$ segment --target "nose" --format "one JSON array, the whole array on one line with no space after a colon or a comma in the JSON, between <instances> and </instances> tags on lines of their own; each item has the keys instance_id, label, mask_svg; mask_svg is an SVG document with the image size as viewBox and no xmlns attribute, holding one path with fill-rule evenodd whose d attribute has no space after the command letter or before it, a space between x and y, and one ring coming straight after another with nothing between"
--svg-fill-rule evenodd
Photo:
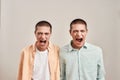
<instances>
[{"instance_id":1,"label":"nose","mask_svg":"<svg viewBox=\"0 0 120 80\"><path fill-rule=\"evenodd\" d=\"M45 38L45 34L42 34L41 37L43 40Z\"/></svg>"},{"instance_id":2,"label":"nose","mask_svg":"<svg viewBox=\"0 0 120 80\"><path fill-rule=\"evenodd\" d=\"M82 32L79 31L77 34L77 36L82 36Z\"/></svg>"}]
</instances>

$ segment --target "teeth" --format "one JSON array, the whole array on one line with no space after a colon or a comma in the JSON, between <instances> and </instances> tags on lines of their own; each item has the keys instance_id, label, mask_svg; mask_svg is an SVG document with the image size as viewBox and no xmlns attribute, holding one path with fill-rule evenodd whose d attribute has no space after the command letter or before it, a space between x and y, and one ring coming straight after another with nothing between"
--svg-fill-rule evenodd
<instances>
[{"instance_id":1,"label":"teeth","mask_svg":"<svg viewBox=\"0 0 120 80\"><path fill-rule=\"evenodd\" d=\"M80 39L75 39L80 42L83 40L81 37Z\"/></svg>"},{"instance_id":2,"label":"teeth","mask_svg":"<svg viewBox=\"0 0 120 80\"><path fill-rule=\"evenodd\" d=\"M46 39L45 41L39 41L42 43L46 43Z\"/></svg>"},{"instance_id":3,"label":"teeth","mask_svg":"<svg viewBox=\"0 0 120 80\"><path fill-rule=\"evenodd\" d=\"M81 37L80 42L83 40Z\"/></svg>"}]
</instances>

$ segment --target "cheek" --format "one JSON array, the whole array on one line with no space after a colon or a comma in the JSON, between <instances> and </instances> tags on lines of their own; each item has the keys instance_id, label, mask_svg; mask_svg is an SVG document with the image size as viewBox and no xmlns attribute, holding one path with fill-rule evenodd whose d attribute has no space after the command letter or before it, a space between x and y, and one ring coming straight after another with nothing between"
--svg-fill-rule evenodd
<instances>
[{"instance_id":1,"label":"cheek","mask_svg":"<svg viewBox=\"0 0 120 80\"><path fill-rule=\"evenodd\" d=\"M74 38L76 37L76 34L74 33L70 35Z\"/></svg>"},{"instance_id":2,"label":"cheek","mask_svg":"<svg viewBox=\"0 0 120 80\"><path fill-rule=\"evenodd\" d=\"M38 40L40 37L40 35L35 35Z\"/></svg>"},{"instance_id":3,"label":"cheek","mask_svg":"<svg viewBox=\"0 0 120 80\"><path fill-rule=\"evenodd\" d=\"M74 41L76 38L76 36L72 34L71 36L73 39Z\"/></svg>"},{"instance_id":4,"label":"cheek","mask_svg":"<svg viewBox=\"0 0 120 80\"><path fill-rule=\"evenodd\" d=\"M85 38L87 34L85 32L84 36Z\"/></svg>"},{"instance_id":5,"label":"cheek","mask_svg":"<svg viewBox=\"0 0 120 80\"><path fill-rule=\"evenodd\" d=\"M50 39L50 35L49 35L45 37L48 39Z\"/></svg>"},{"instance_id":6,"label":"cheek","mask_svg":"<svg viewBox=\"0 0 120 80\"><path fill-rule=\"evenodd\" d=\"M70 33L71 36L75 36L75 33Z\"/></svg>"},{"instance_id":7,"label":"cheek","mask_svg":"<svg viewBox=\"0 0 120 80\"><path fill-rule=\"evenodd\" d=\"M35 33L35 37L37 38L38 37Z\"/></svg>"}]
</instances>

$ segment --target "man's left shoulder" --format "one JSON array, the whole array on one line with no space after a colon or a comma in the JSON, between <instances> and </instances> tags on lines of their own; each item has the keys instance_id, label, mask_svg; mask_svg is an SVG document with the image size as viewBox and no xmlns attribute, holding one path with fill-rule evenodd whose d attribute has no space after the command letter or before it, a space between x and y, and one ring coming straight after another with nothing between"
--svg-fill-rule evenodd
<instances>
[{"instance_id":1,"label":"man's left shoulder","mask_svg":"<svg viewBox=\"0 0 120 80\"><path fill-rule=\"evenodd\" d=\"M55 44L51 43L50 43L49 47L59 50L59 46Z\"/></svg>"},{"instance_id":2,"label":"man's left shoulder","mask_svg":"<svg viewBox=\"0 0 120 80\"><path fill-rule=\"evenodd\" d=\"M102 48L94 44L88 43L86 43L86 44L89 50L90 49L101 51L102 49Z\"/></svg>"}]
</instances>

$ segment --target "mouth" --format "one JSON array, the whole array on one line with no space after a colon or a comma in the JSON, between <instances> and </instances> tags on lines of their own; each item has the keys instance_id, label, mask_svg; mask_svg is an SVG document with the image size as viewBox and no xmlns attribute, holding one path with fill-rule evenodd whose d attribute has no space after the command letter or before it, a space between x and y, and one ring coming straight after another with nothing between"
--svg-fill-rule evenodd
<instances>
[{"instance_id":1,"label":"mouth","mask_svg":"<svg viewBox=\"0 0 120 80\"><path fill-rule=\"evenodd\" d=\"M81 42L83 41L83 38L77 38L76 41Z\"/></svg>"},{"instance_id":2,"label":"mouth","mask_svg":"<svg viewBox=\"0 0 120 80\"><path fill-rule=\"evenodd\" d=\"M46 40L40 40L40 43L46 43Z\"/></svg>"}]
</instances>

